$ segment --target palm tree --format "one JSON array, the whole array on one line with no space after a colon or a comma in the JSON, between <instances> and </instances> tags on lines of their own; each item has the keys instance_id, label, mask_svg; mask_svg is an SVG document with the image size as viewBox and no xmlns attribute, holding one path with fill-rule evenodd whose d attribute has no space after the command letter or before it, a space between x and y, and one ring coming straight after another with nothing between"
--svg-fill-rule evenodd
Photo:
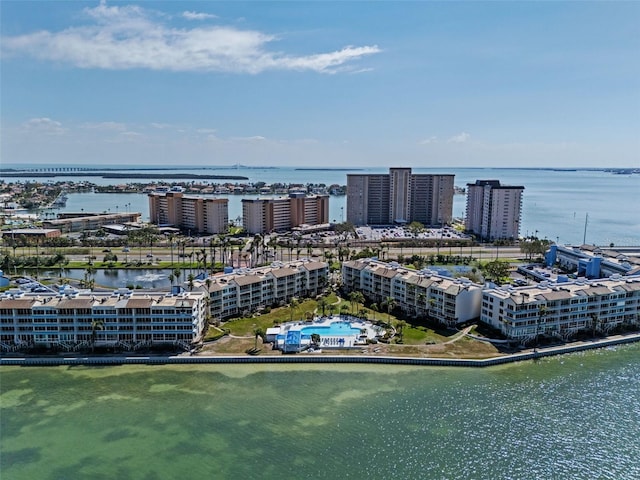
<instances>
[{"instance_id":1,"label":"palm tree","mask_svg":"<svg viewBox=\"0 0 640 480\"><path fill-rule=\"evenodd\" d=\"M353 291L349 294L349 298L352 305L352 313L355 311L354 306L359 303L362 304L364 301L364 295L359 291Z\"/></svg>"},{"instance_id":2,"label":"palm tree","mask_svg":"<svg viewBox=\"0 0 640 480\"><path fill-rule=\"evenodd\" d=\"M318 305L321 309L322 313L322 316L325 316L325 310L328 303L326 298L325 297L321 297L318 301Z\"/></svg>"},{"instance_id":3,"label":"palm tree","mask_svg":"<svg viewBox=\"0 0 640 480\"><path fill-rule=\"evenodd\" d=\"M176 268L173 269L173 272L172 272L177 282L179 282L182 274L182 270L181 269L176 267Z\"/></svg>"},{"instance_id":4,"label":"palm tree","mask_svg":"<svg viewBox=\"0 0 640 480\"><path fill-rule=\"evenodd\" d=\"M188 277L187 278L189 291L192 291L194 287L194 283L195 277L193 274L194 273L189 273Z\"/></svg>"},{"instance_id":5,"label":"palm tree","mask_svg":"<svg viewBox=\"0 0 640 480\"><path fill-rule=\"evenodd\" d=\"M257 350L257 346L258 338L264 336L264 330L260 327L256 327L253 331L255 337L254 346L254 350Z\"/></svg>"},{"instance_id":6,"label":"palm tree","mask_svg":"<svg viewBox=\"0 0 640 480\"><path fill-rule=\"evenodd\" d=\"M385 301L387 313L388 313L388 322L390 326L391 324L391 311L395 308L397 304L396 300L392 297L386 297Z\"/></svg>"},{"instance_id":7,"label":"palm tree","mask_svg":"<svg viewBox=\"0 0 640 480\"><path fill-rule=\"evenodd\" d=\"M293 316L295 308L299 305L299 301L294 297L290 300L289 309L290 307L290 321L293 321Z\"/></svg>"},{"instance_id":8,"label":"palm tree","mask_svg":"<svg viewBox=\"0 0 640 480\"><path fill-rule=\"evenodd\" d=\"M104 324L103 320L97 319L93 319L91 325L91 347L92 353L94 352L96 339L97 337L97 330L104 330Z\"/></svg>"},{"instance_id":9,"label":"palm tree","mask_svg":"<svg viewBox=\"0 0 640 480\"><path fill-rule=\"evenodd\" d=\"M422 314L423 308L422 310L422 305L424 305L426 300L426 294L423 292L419 293L418 293L417 297L416 297L419 308L418 311L420 316Z\"/></svg>"},{"instance_id":10,"label":"palm tree","mask_svg":"<svg viewBox=\"0 0 640 480\"><path fill-rule=\"evenodd\" d=\"M401 320L397 322L396 327L397 331L399 335L399 342L401 343L403 340L403 336L404 328L408 325L406 321L402 320Z\"/></svg>"},{"instance_id":11,"label":"palm tree","mask_svg":"<svg viewBox=\"0 0 640 480\"><path fill-rule=\"evenodd\" d=\"M314 333L312 334L311 335L311 341L314 345L318 346L320 344L321 338L319 334L318 333Z\"/></svg>"},{"instance_id":12,"label":"palm tree","mask_svg":"<svg viewBox=\"0 0 640 480\"><path fill-rule=\"evenodd\" d=\"M372 303L374 304L371 304L370 308L373 312L379 312L379 307L377 303ZM375 319L375 313L374 314L374 321Z\"/></svg>"},{"instance_id":13,"label":"palm tree","mask_svg":"<svg viewBox=\"0 0 640 480\"><path fill-rule=\"evenodd\" d=\"M538 316L536 320L535 336L534 340L535 344L534 347L534 351L538 344L539 329L541 322L542 324L543 318L547 315L548 311L548 310L546 305L539 305L538 310Z\"/></svg>"}]
</instances>

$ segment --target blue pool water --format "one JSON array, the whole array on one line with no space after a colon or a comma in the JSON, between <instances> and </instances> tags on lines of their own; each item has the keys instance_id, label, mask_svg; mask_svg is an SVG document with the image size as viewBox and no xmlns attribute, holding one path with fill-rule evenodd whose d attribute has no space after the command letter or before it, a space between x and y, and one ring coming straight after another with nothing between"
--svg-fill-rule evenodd
<instances>
[{"instance_id":1,"label":"blue pool water","mask_svg":"<svg viewBox=\"0 0 640 480\"><path fill-rule=\"evenodd\" d=\"M312 326L301 328L302 335L309 336L315 333L324 336L329 336L352 335L360 333L360 329L352 327L350 323L346 322L334 322L327 326Z\"/></svg>"}]
</instances>

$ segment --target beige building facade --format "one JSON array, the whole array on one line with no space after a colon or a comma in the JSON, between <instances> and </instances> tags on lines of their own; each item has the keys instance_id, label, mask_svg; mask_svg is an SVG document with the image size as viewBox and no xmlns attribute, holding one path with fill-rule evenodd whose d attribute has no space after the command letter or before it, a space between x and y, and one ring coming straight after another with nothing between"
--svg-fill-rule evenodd
<instances>
[{"instance_id":1,"label":"beige building facade","mask_svg":"<svg viewBox=\"0 0 640 480\"><path fill-rule=\"evenodd\" d=\"M150 222L160 226L172 226L195 233L204 234L217 234L226 232L228 228L228 200L220 198L209 198L185 195L181 192L149 193Z\"/></svg>"},{"instance_id":2,"label":"beige building facade","mask_svg":"<svg viewBox=\"0 0 640 480\"><path fill-rule=\"evenodd\" d=\"M311 226L325 224L329 222L329 195L301 195L293 194L288 197L274 198L242 199L243 213L243 226L247 232L251 234L288 231L303 225Z\"/></svg>"}]
</instances>

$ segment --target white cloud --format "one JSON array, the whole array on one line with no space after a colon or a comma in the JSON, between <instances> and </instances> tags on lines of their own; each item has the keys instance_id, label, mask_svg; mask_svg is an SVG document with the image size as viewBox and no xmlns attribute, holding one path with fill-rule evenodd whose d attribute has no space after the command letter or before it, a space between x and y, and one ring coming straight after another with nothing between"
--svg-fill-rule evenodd
<instances>
[{"instance_id":1,"label":"white cloud","mask_svg":"<svg viewBox=\"0 0 640 480\"><path fill-rule=\"evenodd\" d=\"M470 138L470 134L465 132L460 132L462 133L453 136L446 141L449 143L463 143L467 142Z\"/></svg>"},{"instance_id":2,"label":"white cloud","mask_svg":"<svg viewBox=\"0 0 640 480\"><path fill-rule=\"evenodd\" d=\"M242 137L235 137L231 139L233 140L251 142L258 142L267 141L266 137L257 135L256 136Z\"/></svg>"},{"instance_id":3,"label":"white cloud","mask_svg":"<svg viewBox=\"0 0 640 480\"><path fill-rule=\"evenodd\" d=\"M41 117L39 118L32 118L27 121L22 125L23 129L29 132L34 132L43 134L48 135L61 135L65 133L67 129L63 127L61 123L46 117Z\"/></svg>"},{"instance_id":4,"label":"white cloud","mask_svg":"<svg viewBox=\"0 0 640 480\"><path fill-rule=\"evenodd\" d=\"M214 19L218 16L211 14L198 12L190 11L185 11L182 13L182 17L189 20L199 20Z\"/></svg>"},{"instance_id":5,"label":"white cloud","mask_svg":"<svg viewBox=\"0 0 640 480\"><path fill-rule=\"evenodd\" d=\"M117 131L121 132L126 130L126 126L124 123L114 122L99 122L97 123L86 123L81 125L81 128L92 130Z\"/></svg>"},{"instance_id":6,"label":"white cloud","mask_svg":"<svg viewBox=\"0 0 640 480\"><path fill-rule=\"evenodd\" d=\"M423 145L437 143L438 140L436 136L432 136L428 138L420 141L419 144Z\"/></svg>"},{"instance_id":7,"label":"white cloud","mask_svg":"<svg viewBox=\"0 0 640 480\"><path fill-rule=\"evenodd\" d=\"M188 29L172 27L163 23L161 14L135 6L107 6L104 2L96 7L83 10L91 22L84 26L72 27L59 31L40 31L17 36L2 38L3 54L31 56L36 59L70 64L82 68L121 70L137 68L155 70L180 71L211 71L255 74L269 70L315 71L321 73L332 73L357 70L350 65L363 57L381 52L379 46L347 46L335 51L298 56L268 49L278 38L273 35L254 30L241 30L232 26L204 26Z\"/></svg>"}]
</instances>

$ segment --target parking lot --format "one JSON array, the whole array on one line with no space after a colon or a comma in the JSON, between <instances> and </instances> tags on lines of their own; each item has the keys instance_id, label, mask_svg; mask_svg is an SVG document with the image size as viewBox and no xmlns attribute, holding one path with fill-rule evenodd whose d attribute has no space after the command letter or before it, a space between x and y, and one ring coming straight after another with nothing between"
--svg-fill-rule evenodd
<instances>
[{"instance_id":1,"label":"parking lot","mask_svg":"<svg viewBox=\"0 0 640 480\"><path fill-rule=\"evenodd\" d=\"M442 239L446 240L453 239L467 239L471 237L452 228L447 226L440 228L426 228L422 231L418 233L412 232L408 227L396 226L374 227L362 226L355 229L359 239L366 240L376 240L381 241L385 240L436 239Z\"/></svg>"}]
</instances>

